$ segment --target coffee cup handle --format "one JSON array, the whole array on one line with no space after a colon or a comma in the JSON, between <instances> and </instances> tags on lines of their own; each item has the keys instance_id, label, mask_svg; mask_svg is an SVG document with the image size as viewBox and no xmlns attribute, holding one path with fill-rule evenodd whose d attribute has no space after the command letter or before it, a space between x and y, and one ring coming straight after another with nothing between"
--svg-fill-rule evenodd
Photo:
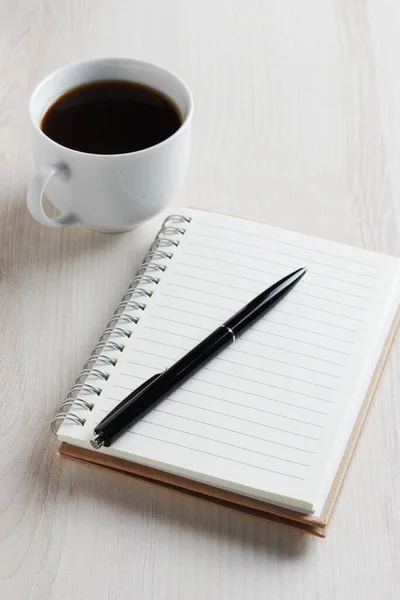
<instances>
[{"instance_id":1,"label":"coffee cup handle","mask_svg":"<svg viewBox=\"0 0 400 600\"><path fill-rule=\"evenodd\" d=\"M46 215L43 205L43 197L46 186L52 177L56 176L68 179L70 171L67 165L61 163L57 164L53 164L49 163L41 167L29 184L27 195L27 206L32 216L41 224L54 227L59 227L71 225L77 222L76 216L66 211L54 219Z\"/></svg>"}]
</instances>

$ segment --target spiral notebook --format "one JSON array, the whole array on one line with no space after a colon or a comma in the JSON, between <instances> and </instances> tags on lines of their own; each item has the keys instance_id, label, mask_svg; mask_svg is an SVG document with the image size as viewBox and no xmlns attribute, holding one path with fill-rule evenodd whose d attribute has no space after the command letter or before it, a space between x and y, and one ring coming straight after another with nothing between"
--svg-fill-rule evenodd
<instances>
[{"instance_id":1,"label":"spiral notebook","mask_svg":"<svg viewBox=\"0 0 400 600\"><path fill-rule=\"evenodd\" d=\"M167 218L99 341L52 423L62 443L60 453L233 508L324 535L396 328L400 291L400 259L237 218L185 208L178 214ZM95 425L120 401L147 378L169 366L257 294L283 276L306 264L309 272L285 299L106 449L96 452L89 447Z\"/></svg>"}]
</instances>

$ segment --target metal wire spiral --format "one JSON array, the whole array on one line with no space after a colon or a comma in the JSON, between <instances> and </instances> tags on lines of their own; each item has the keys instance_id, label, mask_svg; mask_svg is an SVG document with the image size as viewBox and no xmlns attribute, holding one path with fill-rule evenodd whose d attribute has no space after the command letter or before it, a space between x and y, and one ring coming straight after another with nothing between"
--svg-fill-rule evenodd
<instances>
[{"instance_id":1,"label":"metal wire spiral","mask_svg":"<svg viewBox=\"0 0 400 600\"><path fill-rule=\"evenodd\" d=\"M59 408L51 423L52 430L56 434L60 425L65 418L75 424L83 426L87 420L82 415L71 412L71 408L78 409L82 411L91 411L94 406L92 399L100 395L104 385L118 361L117 357L104 354L107 350L112 353L122 353L125 347L124 342L131 336L132 332L128 327L135 325L139 322L141 312L146 308L146 300L152 296L153 290L146 289L145 285L156 286L167 266L154 261L158 259L171 260L175 249L179 246L179 241L168 236L183 236L187 228L181 226L190 223L191 218L186 216L174 214L169 216L164 222L135 276L96 345L91 356L86 362L74 385ZM94 384L86 382L89 377L95 380ZM81 397L86 393L91 398Z\"/></svg>"}]
</instances>

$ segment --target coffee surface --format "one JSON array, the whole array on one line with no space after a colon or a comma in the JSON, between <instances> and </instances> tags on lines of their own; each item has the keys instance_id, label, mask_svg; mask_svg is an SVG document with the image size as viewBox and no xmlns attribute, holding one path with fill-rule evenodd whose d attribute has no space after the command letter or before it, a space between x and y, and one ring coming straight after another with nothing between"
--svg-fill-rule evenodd
<instances>
[{"instance_id":1,"label":"coffee surface","mask_svg":"<svg viewBox=\"0 0 400 600\"><path fill-rule=\"evenodd\" d=\"M62 95L52 104L43 117L41 124L42 131L50 138L61 145L82 152L98 154L119 154L137 151L156 145L174 134L181 127L182 119L178 109L170 99L155 89L136 83L118 80L92 82L72 89Z\"/></svg>"}]
</instances>

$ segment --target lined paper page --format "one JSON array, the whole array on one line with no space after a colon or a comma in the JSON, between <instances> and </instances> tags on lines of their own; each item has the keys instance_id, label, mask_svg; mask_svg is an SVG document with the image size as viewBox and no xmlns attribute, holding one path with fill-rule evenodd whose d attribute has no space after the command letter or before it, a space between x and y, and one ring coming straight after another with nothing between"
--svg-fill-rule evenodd
<instances>
[{"instance_id":1,"label":"lined paper page","mask_svg":"<svg viewBox=\"0 0 400 600\"><path fill-rule=\"evenodd\" d=\"M320 511L333 479L399 302L399 260L249 221L198 211L185 211L193 218L172 259L163 261L167 268L121 356L83 428L65 423L60 430L60 438L86 446L95 425L131 391L149 377L171 365L251 299L281 277L304 265L309 265L309 272L286 298L135 425L105 452L253 496L316 512Z\"/></svg>"}]
</instances>

